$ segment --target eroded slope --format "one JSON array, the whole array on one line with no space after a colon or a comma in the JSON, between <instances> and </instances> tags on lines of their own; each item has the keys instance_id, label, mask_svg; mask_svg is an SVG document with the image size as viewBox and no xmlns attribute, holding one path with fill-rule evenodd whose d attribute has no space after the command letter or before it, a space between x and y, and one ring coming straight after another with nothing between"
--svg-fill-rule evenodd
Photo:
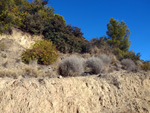
<instances>
[{"instance_id":1,"label":"eroded slope","mask_svg":"<svg viewBox=\"0 0 150 113\"><path fill-rule=\"evenodd\" d=\"M25 78L19 77L18 79L4 78L0 78L0 112L3 113L14 113L12 112L19 113L119 113L123 112L148 113L150 112L150 84L149 73L130 73L123 71L114 71L113 73L107 74L82 77L68 78L60 78L62 79L56 78Z\"/></svg>"}]
</instances>

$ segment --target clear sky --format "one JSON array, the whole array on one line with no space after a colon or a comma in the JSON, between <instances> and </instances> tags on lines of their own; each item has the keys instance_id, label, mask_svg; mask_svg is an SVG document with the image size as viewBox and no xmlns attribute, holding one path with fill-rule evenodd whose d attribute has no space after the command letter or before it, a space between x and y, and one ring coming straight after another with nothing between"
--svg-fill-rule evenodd
<instances>
[{"instance_id":1,"label":"clear sky","mask_svg":"<svg viewBox=\"0 0 150 113\"><path fill-rule=\"evenodd\" d=\"M131 34L130 37L131 45L130 50L132 50L137 53L138 52L140 52L142 56L141 55L141 59L146 60L150 60L150 0L49 0L49 5L55 9L55 14L59 14L63 16L68 24L79 27L84 34L84 37L89 40L92 38L102 37L100 36L106 35L107 27L107 22L108 24L110 18L113 17L114 19L118 19L119 21L123 20L127 25L130 30Z\"/></svg>"}]
</instances>

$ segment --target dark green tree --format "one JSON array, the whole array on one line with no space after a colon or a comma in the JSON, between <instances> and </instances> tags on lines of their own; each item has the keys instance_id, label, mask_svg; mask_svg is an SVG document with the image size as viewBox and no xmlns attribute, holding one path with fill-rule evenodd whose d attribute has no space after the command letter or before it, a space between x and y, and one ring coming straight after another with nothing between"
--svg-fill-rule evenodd
<instances>
[{"instance_id":1,"label":"dark green tree","mask_svg":"<svg viewBox=\"0 0 150 113\"><path fill-rule=\"evenodd\" d=\"M18 13L19 13L19 9L23 0L0 0L0 34L4 32L10 31L12 26L18 24L19 20Z\"/></svg>"},{"instance_id":2,"label":"dark green tree","mask_svg":"<svg viewBox=\"0 0 150 113\"><path fill-rule=\"evenodd\" d=\"M29 32L33 34L42 34L43 32L46 28L47 25L48 27L49 20L53 18L54 16L54 9L47 6L46 6L48 2L47 0L34 0L36 1L32 1L32 3L28 2L29 1L24 1L21 8L20 7L21 16L20 14L21 22L22 23L19 27L23 30Z\"/></svg>"},{"instance_id":3,"label":"dark green tree","mask_svg":"<svg viewBox=\"0 0 150 113\"><path fill-rule=\"evenodd\" d=\"M107 23L107 27L108 31L106 32L108 36L108 40L106 41L109 43L110 47L115 48L119 48L119 49L124 51L128 51L129 47L130 47L130 43L129 39L130 33L129 29L127 27L126 23L122 21L120 23L119 21L112 18L111 18L108 24Z\"/></svg>"},{"instance_id":4,"label":"dark green tree","mask_svg":"<svg viewBox=\"0 0 150 113\"><path fill-rule=\"evenodd\" d=\"M59 15L55 15L55 17L50 20L48 25L44 31L43 34L45 38L46 39L50 39L53 43L54 44L55 44L57 49L61 52L65 53L80 52L86 52L87 47L86 46L88 41L82 36L84 34L81 31L81 29L77 27L69 25L66 26L66 23L64 19Z\"/></svg>"}]
</instances>

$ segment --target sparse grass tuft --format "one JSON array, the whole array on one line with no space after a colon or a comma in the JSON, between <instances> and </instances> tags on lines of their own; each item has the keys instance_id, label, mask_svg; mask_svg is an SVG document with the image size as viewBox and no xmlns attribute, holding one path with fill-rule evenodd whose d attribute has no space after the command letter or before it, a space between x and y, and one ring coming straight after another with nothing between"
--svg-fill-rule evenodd
<instances>
[{"instance_id":1,"label":"sparse grass tuft","mask_svg":"<svg viewBox=\"0 0 150 113\"><path fill-rule=\"evenodd\" d=\"M45 76L45 73L41 70L40 70L37 68L33 67L29 65L30 66L25 66L22 70L22 74L20 74L24 77L36 77Z\"/></svg>"},{"instance_id":2,"label":"sparse grass tuft","mask_svg":"<svg viewBox=\"0 0 150 113\"><path fill-rule=\"evenodd\" d=\"M6 47L6 44L4 43L0 43L0 51L4 51Z\"/></svg>"},{"instance_id":3,"label":"sparse grass tuft","mask_svg":"<svg viewBox=\"0 0 150 113\"><path fill-rule=\"evenodd\" d=\"M22 76L25 77L38 77L38 70L31 67L26 67L21 71L23 71Z\"/></svg>"},{"instance_id":4,"label":"sparse grass tuft","mask_svg":"<svg viewBox=\"0 0 150 113\"><path fill-rule=\"evenodd\" d=\"M3 68L1 71L0 69L0 77L3 78L5 77L16 78L19 76L19 71L18 71L7 69L4 70Z\"/></svg>"},{"instance_id":5,"label":"sparse grass tuft","mask_svg":"<svg viewBox=\"0 0 150 113\"><path fill-rule=\"evenodd\" d=\"M2 78L7 77L14 78L18 78L19 76L26 77L39 77L45 74L44 73L44 72L39 70L36 68L34 68L30 66L25 66L24 68L16 69L18 68L7 69L9 68L4 69L0 69L0 77Z\"/></svg>"}]
</instances>

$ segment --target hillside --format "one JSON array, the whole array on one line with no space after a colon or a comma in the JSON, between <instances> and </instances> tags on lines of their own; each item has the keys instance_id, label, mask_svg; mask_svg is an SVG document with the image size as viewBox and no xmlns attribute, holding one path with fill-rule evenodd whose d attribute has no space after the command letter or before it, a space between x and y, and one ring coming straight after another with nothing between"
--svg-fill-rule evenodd
<instances>
[{"instance_id":1,"label":"hillside","mask_svg":"<svg viewBox=\"0 0 150 113\"><path fill-rule=\"evenodd\" d=\"M0 40L5 39L9 39L14 41L20 45L24 48L26 49L31 48L31 47L35 42L37 40L42 39L43 36L41 35L31 35L30 33L24 32L16 28L12 28L12 33L10 34L4 34L0 36Z\"/></svg>"},{"instance_id":2,"label":"hillside","mask_svg":"<svg viewBox=\"0 0 150 113\"><path fill-rule=\"evenodd\" d=\"M114 71L113 73L98 75L89 76L83 77L59 78L47 78L49 77L41 78L22 78L21 75L18 79L4 78L0 78L0 112L3 113L62 113L150 113L150 73L129 73L125 71Z\"/></svg>"},{"instance_id":3,"label":"hillside","mask_svg":"<svg viewBox=\"0 0 150 113\"><path fill-rule=\"evenodd\" d=\"M23 32L17 29L13 29L12 35L1 35L0 38L1 49L0 58L0 113L63 113L150 113L150 73L145 71L140 70L136 72L133 72L129 70L125 70L118 66L122 66L119 61L115 61L118 63L116 67L111 64L107 71L100 74L94 75L87 74L86 76L68 77L61 77L57 72L58 66L61 61L65 58L73 54L58 54L60 55L57 61L53 65L43 66L35 63L27 64L23 63L20 58L21 54L24 50L32 47L36 40L42 39L42 36L31 35ZM90 54L77 54L86 58Z\"/></svg>"},{"instance_id":4,"label":"hillside","mask_svg":"<svg viewBox=\"0 0 150 113\"><path fill-rule=\"evenodd\" d=\"M21 61L21 55L24 50L31 48L33 44L34 44L36 40L38 40L42 38L42 36L32 35L31 35L28 33L22 32L21 30L13 28L12 30L12 34L10 35L8 35L4 34L0 36L0 66L1 64L0 69L5 70L9 69L10 71L11 69L15 70L15 68L19 68L20 69L26 65L19 61Z\"/></svg>"},{"instance_id":5,"label":"hillside","mask_svg":"<svg viewBox=\"0 0 150 113\"><path fill-rule=\"evenodd\" d=\"M129 37L131 33L127 25L123 20L119 21L118 19L110 18L107 27L106 35L95 38L91 37L91 41L87 38L79 27L67 23L62 15L55 14L53 6L51 7L48 0L33 0L32 2L29 0L0 0L0 113L150 113L150 61L144 61L140 58L141 54L130 50L131 42ZM91 33L96 31L96 26L90 30L90 23L88 23L89 28L87 32ZM81 25L85 21L81 19ZM94 18L90 21L93 22Z\"/></svg>"}]
</instances>

